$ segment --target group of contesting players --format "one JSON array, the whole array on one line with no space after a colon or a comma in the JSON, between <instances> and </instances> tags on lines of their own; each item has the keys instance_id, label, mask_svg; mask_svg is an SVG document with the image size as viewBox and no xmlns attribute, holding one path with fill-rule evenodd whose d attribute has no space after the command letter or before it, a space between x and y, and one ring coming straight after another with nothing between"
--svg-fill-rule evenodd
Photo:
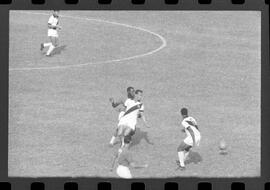
<instances>
[{"instance_id":1,"label":"group of contesting players","mask_svg":"<svg viewBox=\"0 0 270 190\"><path fill-rule=\"evenodd\" d=\"M149 127L146 121L144 114L144 106L142 102L143 92L142 90L137 90L135 91L133 87L127 87L127 98L125 101L121 100L115 101L112 97L110 100L112 107L116 109L119 113L118 119L119 121L116 129L114 134L111 139L110 145L113 146L117 137L120 137L121 145L113 160L111 171L114 169L115 162L117 161L118 165L116 171L117 175L122 178L132 178L132 176L129 167L138 168L145 168L149 166L146 164L136 164L132 158L131 153L129 147L132 142L132 136L135 134L136 130L137 119L140 118L142 119L145 126ZM185 107L180 110L183 119L182 121L183 131L188 135L181 143L178 147L178 158L180 158L176 161L178 168L176 169L185 170L185 162L192 147L199 145L201 139L201 135L199 131L197 123L193 117L188 117L188 111Z\"/></svg>"},{"instance_id":2,"label":"group of contesting players","mask_svg":"<svg viewBox=\"0 0 270 190\"><path fill-rule=\"evenodd\" d=\"M129 151L129 145L130 145L132 136L135 134L136 128L137 119L140 118L144 121L144 126L149 127L145 120L144 111L144 106L142 102L143 90L136 90L132 87L127 87L127 99L125 100L116 101L112 98L109 99L113 107L119 111L119 122L116 130L110 142L110 145L113 146L115 140L118 136L121 141L121 146L118 151L114 158L112 165L112 170L114 167L116 161L118 164L116 171L117 175L122 178L132 178L129 168L129 166L137 168L144 168L149 166L146 164L139 165L134 162ZM180 110L183 121L181 123L184 128L183 131L187 134L186 138L181 142L177 149L178 155L177 165L180 170L185 170L185 163L184 163L187 158L191 148L195 146L199 146L201 135L197 123L193 117L188 116L188 112L187 108L183 108ZM45 47L48 47L46 54L48 57L52 55L53 50L58 46L59 42L58 30L61 30L62 28L59 24L59 10L54 10L48 21L48 35L50 42L46 43L42 43L40 49L42 52Z\"/></svg>"}]
</instances>

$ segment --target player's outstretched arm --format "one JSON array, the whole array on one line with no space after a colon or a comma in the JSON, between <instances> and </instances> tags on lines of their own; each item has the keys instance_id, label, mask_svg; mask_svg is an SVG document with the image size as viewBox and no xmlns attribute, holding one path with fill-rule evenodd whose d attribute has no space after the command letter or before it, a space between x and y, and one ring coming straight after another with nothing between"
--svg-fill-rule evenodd
<instances>
[{"instance_id":1,"label":"player's outstretched arm","mask_svg":"<svg viewBox=\"0 0 270 190\"><path fill-rule=\"evenodd\" d=\"M117 100L117 101L113 98L111 98L113 97L109 98L110 103L111 103L113 108L114 108L121 104L125 104L123 102L123 100Z\"/></svg>"},{"instance_id":2,"label":"player's outstretched arm","mask_svg":"<svg viewBox=\"0 0 270 190\"><path fill-rule=\"evenodd\" d=\"M48 28L51 29L56 29L56 26L54 26L50 23L48 23Z\"/></svg>"},{"instance_id":3,"label":"player's outstretched arm","mask_svg":"<svg viewBox=\"0 0 270 190\"><path fill-rule=\"evenodd\" d=\"M48 28L51 29L57 29L61 30L62 28L62 27L58 25L54 26L50 23L48 23Z\"/></svg>"},{"instance_id":4,"label":"player's outstretched arm","mask_svg":"<svg viewBox=\"0 0 270 190\"><path fill-rule=\"evenodd\" d=\"M145 116L143 112L140 112L140 118L141 118L143 122L145 127L150 128L150 127L147 122Z\"/></svg>"}]
</instances>

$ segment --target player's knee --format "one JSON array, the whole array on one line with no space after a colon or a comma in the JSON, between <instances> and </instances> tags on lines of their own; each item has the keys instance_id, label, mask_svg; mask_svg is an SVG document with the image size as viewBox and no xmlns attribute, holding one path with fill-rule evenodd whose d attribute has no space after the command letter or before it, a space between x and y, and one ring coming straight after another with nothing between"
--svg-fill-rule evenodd
<instances>
[{"instance_id":1,"label":"player's knee","mask_svg":"<svg viewBox=\"0 0 270 190\"><path fill-rule=\"evenodd\" d=\"M177 153L178 152L184 151L183 147L180 145L179 145L177 149Z\"/></svg>"},{"instance_id":2,"label":"player's knee","mask_svg":"<svg viewBox=\"0 0 270 190\"><path fill-rule=\"evenodd\" d=\"M131 131L131 129L130 128L126 128L124 132L124 136L126 136L130 135Z\"/></svg>"},{"instance_id":3,"label":"player's knee","mask_svg":"<svg viewBox=\"0 0 270 190\"><path fill-rule=\"evenodd\" d=\"M178 147L177 150L178 152L183 151L185 151L186 145L185 147L185 143L182 142Z\"/></svg>"},{"instance_id":4,"label":"player's knee","mask_svg":"<svg viewBox=\"0 0 270 190\"><path fill-rule=\"evenodd\" d=\"M192 147L193 146L188 145L183 149L188 152Z\"/></svg>"},{"instance_id":5,"label":"player's knee","mask_svg":"<svg viewBox=\"0 0 270 190\"><path fill-rule=\"evenodd\" d=\"M114 136L118 136L118 128L117 128L114 133Z\"/></svg>"},{"instance_id":6,"label":"player's knee","mask_svg":"<svg viewBox=\"0 0 270 190\"><path fill-rule=\"evenodd\" d=\"M130 134L129 132L130 136L133 136L135 134L135 130L130 130Z\"/></svg>"},{"instance_id":7,"label":"player's knee","mask_svg":"<svg viewBox=\"0 0 270 190\"><path fill-rule=\"evenodd\" d=\"M117 136L119 136L123 135L123 127L121 126L119 126L116 131Z\"/></svg>"}]
</instances>

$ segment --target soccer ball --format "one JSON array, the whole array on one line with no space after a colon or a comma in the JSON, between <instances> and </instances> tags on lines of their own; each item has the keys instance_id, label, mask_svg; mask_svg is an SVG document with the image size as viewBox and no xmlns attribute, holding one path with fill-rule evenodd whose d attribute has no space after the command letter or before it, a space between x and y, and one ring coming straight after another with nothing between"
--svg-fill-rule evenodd
<instances>
[{"instance_id":1,"label":"soccer ball","mask_svg":"<svg viewBox=\"0 0 270 190\"><path fill-rule=\"evenodd\" d=\"M221 154L227 154L227 145L225 141L226 140L221 140L219 144L220 155Z\"/></svg>"},{"instance_id":2,"label":"soccer ball","mask_svg":"<svg viewBox=\"0 0 270 190\"><path fill-rule=\"evenodd\" d=\"M223 140L221 140L219 144L219 149L221 150L225 150L227 147L226 142Z\"/></svg>"}]
</instances>

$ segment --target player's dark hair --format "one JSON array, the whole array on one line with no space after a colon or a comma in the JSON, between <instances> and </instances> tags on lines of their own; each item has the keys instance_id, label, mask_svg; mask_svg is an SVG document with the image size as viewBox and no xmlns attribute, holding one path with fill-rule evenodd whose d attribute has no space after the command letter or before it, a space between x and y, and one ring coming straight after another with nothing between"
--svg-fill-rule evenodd
<instances>
[{"instance_id":1,"label":"player's dark hair","mask_svg":"<svg viewBox=\"0 0 270 190\"><path fill-rule=\"evenodd\" d=\"M134 95L130 93L132 89L133 91L134 89L134 87L131 87L131 86L127 88L127 97L131 99L134 99Z\"/></svg>"},{"instance_id":2,"label":"player's dark hair","mask_svg":"<svg viewBox=\"0 0 270 190\"><path fill-rule=\"evenodd\" d=\"M60 17L57 15L55 15L55 12L59 12L59 10L53 10L53 13L54 17Z\"/></svg>"},{"instance_id":3,"label":"player's dark hair","mask_svg":"<svg viewBox=\"0 0 270 190\"><path fill-rule=\"evenodd\" d=\"M187 108L183 108L181 109L181 113L183 116L187 116L188 114L188 109Z\"/></svg>"},{"instance_id":4,"label":"player's dark hair","mask_svg":"<svg viewBox=\"0 0 270 190\"><path fill-rule=\"evenodd\" d=\"M134 91L134 87L131 87L131 86L127 88L127 92L129 92L133 89Z\"/></svg>"},{"instance_id":5,"label":"player's dark hair","mask_svg":"<svg viewBox=\"0 0 270 190\"><path fill-rule=\"evenodd\" d=\"M143 93L143 91L139 89L138 88L135 92L135 94L142 93Z\"/></svg>"}]
</instances>

